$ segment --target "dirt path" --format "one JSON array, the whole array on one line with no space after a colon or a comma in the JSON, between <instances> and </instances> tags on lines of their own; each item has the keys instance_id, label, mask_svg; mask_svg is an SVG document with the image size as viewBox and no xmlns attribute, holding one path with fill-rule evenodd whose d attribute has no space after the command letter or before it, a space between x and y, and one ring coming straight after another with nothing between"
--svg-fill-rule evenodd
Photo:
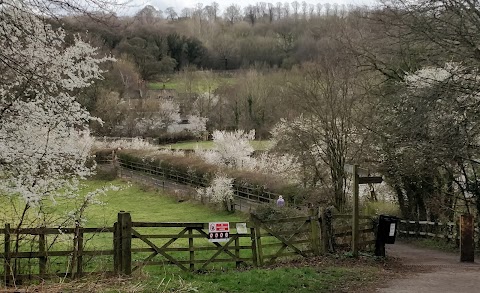
<instances>
[{"instance_id":1,"label":"dirt path","mask_svg":"<svg viewBox=\"0 0 480 293\"><path fill-rule=\"evenodd\" d=\"M377 289L377 293L447 293L454 292L469 293L480 292L480 263L460 263L458 254L442 252L435 250L420 248L400 242L392 245L387 245L387 256L398 258L407 269L409 268L418 273L412 274L408 274L403 277L386 282L385 287Z\"/></svg>"}]
</instances>

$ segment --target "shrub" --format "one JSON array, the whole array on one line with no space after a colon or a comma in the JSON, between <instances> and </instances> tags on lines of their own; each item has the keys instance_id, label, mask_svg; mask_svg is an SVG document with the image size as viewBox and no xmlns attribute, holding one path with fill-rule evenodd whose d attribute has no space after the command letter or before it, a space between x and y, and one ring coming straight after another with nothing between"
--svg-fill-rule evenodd
<instances>
[{"instance_id":1,"label":"shrub","mask_svg":"<svg viewBox=\"0 0 480 293\"><path fill-rule=\"evenodd\" d=\"M158 136L157 139L158 140L158 144L162 145L163 144L172 144L180 142L191 141L198 141L198 135L197 137L194 133L187 131L181 131L183 132L173 133L166 133Z\"/></svg>"},{"instance_id":2,"label":"shrub","mask_svg":"<svg viewBox=\"0 0 480 293\"><path fill-rule=\"evenodd\" d=\"M401 217L401 213L398 207L395 203L386 201L380 201L374 202L368 201L363 204L363 211L364 215L371 216L377 216L382 214L386 215L397 216Z\"/></svg>"},{"instance_id":3,"label":"shrub","mask_svg":"<svg viewBox=\"0 0 480 293\"><path fill-rule=\"evenodd\" d=\"M253 213L259 220L264 221L276 220L281 219L306 215L301 211L297 209L284 206L285 207L278 207L273 204L265 204L259 206L255 209Z\"/></svg>"}]
</instances>

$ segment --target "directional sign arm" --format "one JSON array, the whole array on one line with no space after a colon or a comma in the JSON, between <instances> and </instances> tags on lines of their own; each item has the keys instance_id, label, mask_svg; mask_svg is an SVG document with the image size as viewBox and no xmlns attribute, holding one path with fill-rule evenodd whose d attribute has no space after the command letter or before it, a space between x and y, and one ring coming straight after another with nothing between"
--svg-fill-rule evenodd
<instances>
[{"instance_id":1,"label":"directional sign arm","mask_svg":"<svg viewBox=\"0 0 480 293\"><path fill-rule=\"evenodd\" d=\"M359 177L358 182L360 184L374 184L381 183L383 182L383 178L380 176L373 176L371 177Z\"/></svg>"}]
</instances>

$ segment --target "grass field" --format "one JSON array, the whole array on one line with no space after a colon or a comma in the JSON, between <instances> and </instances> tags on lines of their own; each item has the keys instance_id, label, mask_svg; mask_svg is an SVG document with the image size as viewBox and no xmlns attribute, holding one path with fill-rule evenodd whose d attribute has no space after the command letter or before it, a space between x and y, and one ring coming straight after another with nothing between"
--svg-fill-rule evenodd
<instances>
[{"instance_id":1,"label":"grass field","mask_svg":"<svg viewBox=\"0 0 480 293\"><path fill-rule=\"evenodd\" d=\"M180 93L191 92L200 94L202 93L215 91L220 85L227 84L232 84L235 82L235 78L220 76L216 76L213 78L202 77L200 72L198 75L192 79L188 79L188 85L184 78L183 80L180 76L175 76L166 81L150 82L148 84L148 88L154 90L158 89L162 89L175 90Z\"/></svg>"},{"instance_id":2,"label":"grass field","mask_svg":"<svg viewBox=\"0 0 480 293\"><path fill-rule=\"evenodd\" d=\"M214 145L213 141L201 141L197 142L180 142L180 143L165 145L161 147L180 150L184 150L203 149L211 149L215 146ZM271 141L267 140L254 140L256 141L251 141L250 143L255 150L268 150L271 145Z\"/></svg>"},{"instance_id":3,"label":"grass field","mask_svg":"<svg viewBox=\"0 0 480 293\"><path fill-rule=\"evenodd\" d=\"M101 181L91 181L83 191L86 192L106 185L113 184L122 188L118 191L109 191L106 196L99 198L106 204L101 206L92 206L87 213L88 222L86 226L99 226L106 225L110 226L116 221L117 213L121 210L130 212L133 221L166 222L200 222L223 221L241 221L244 216L212 209L197 203L189 201L185 202L180 202L173 196L168 196L161 191L135 184L128 184L120 180L116 180L111 182Z\"/></svg>"}]
</instances>

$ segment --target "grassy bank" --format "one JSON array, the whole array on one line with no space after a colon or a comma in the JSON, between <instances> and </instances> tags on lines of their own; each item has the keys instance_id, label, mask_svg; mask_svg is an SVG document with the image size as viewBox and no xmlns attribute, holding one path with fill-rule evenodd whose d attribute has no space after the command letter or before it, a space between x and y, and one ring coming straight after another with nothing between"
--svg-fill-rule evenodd
<instances>
[{"instance_id":1,"label":"grassy bank","mask_svg":"<svg viewBox=\"0 0 480 293\"><path fill-rule=\"evenodd\" d=\"M248 293L267 292L284 293L299 292L303 293L358 292L374 292L373 288L381 280L385 278L385 272L382 264L365 261L356 261L335 263L328 259L316 258L309 263L300 265L293 263L284 264L273 268L258 268L247 270L231 270L220 272L211 272L202 274L182 273L175 274L167 272L147 273L143 272L128 278L121 278L94 280L88 278L69 283L42 285L44 292L53 292L52 288L58 289L55 292L189 292L212 293L222 292L237 293Z\"/></svg>"}]
</instances>

